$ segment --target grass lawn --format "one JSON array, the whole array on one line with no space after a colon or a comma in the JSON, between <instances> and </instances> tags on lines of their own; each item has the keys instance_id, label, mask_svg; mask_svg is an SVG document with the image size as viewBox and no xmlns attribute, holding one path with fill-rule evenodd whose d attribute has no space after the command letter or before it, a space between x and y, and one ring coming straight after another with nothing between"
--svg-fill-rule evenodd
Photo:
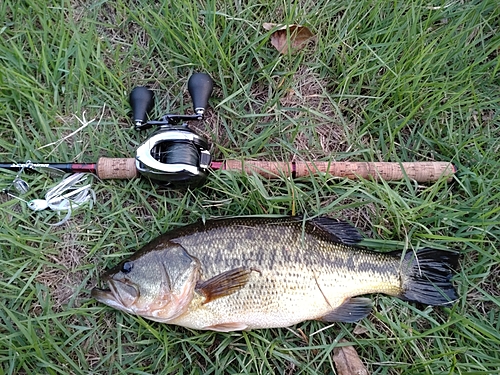
<instances>
[{"instance_id":1,"label":"grass lawn","mask_svg":"<svg viewBox=\"0 0 500 375\"><path fill-rule=\"evenodd\" d=\"M500 373L500 8L498 0L454 1L246 1L4 0L0 4L0 162L94 162L100 157L133 157L135 149L150 133L134 131L129 118L128 94L135 85L148 85L156 92L155 118L167 113L192 113L186 80L195 71L211 74L216 84L205 121L192 127L210 141L216 159L396 161L452 161L459 169L453 181L419 184L408 180L392 183L346 180L315 175L301 180L277 179L219 171L212 173L205 186L183 192L161 189L145 179L93 182L98 201L92 209L80 209L62 226L49 226L60 219L53 211L31 212L24 202L2 193L0 199L0 374L334 374L333 351L337 345L353 345L370 374L496 374ZM99 281L99 274L164 231L201 219L231 215L282 215L294 213L310 216L325 215L350 221L366 234L368 247L385 251L430 246L456 249L463 253L455 282L461 299L450 308L431 308L376 295L374 313L356 324L305 322L289 328L229 333L200 332L147 321L95 303L88 292ZM280 55L270 43L271 33L262 27L263 22L307 25L317 38L299 53ZM22 199L41 198L59 179L44 173L22 174L32 188ZM0 190L7 188L17 173L0 170Z\"/></svg>"}]
</instances>

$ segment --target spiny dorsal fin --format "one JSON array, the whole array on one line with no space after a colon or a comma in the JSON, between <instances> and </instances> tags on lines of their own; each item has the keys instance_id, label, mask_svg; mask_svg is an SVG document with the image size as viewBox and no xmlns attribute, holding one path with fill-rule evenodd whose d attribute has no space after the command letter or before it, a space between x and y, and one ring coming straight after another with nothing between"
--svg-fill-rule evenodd
<instances>
[{"instance_id":1,"label":"spiny dorsal fin","mask_svg":"<svg viewBox=\"0 0 500 375\"><path fill-rule=\"evenodd\" d=\"M347 299L344 303L318 320L326 322L345 322L349 323L356 322L360 320L369 315L372 309L372 301L368 298L359 297L355 298L351 298Z\"/></svg>"},{"instance_id":2,"label":"spiny dorsal fin","mask_svg":"<svg viewBox=\"0 0 500 375\"><path fill-rule=\"evenodd\" d=\"M360 234L357 228L348 223L326 217L318 217L311 220L312 223L317 227L328 233L330 237L333 241L342 243L348 245L354 245L358 243L364 239Z\"/></svg>"},{"instance_id":3,"label":"spiny dorsal fin","mask_svg":"<svg viewBox=\"0 0 500 375\"><path fill-rule=\"evenodd\" d=\"M213 277L208 280L197 283L196 291L205 296L204 304L219 298L230 295L235 292L244 287L248 281L250 274L253 270L243 267L238 267L240 268L231 269Z\"/></svg>"}]
</instances>

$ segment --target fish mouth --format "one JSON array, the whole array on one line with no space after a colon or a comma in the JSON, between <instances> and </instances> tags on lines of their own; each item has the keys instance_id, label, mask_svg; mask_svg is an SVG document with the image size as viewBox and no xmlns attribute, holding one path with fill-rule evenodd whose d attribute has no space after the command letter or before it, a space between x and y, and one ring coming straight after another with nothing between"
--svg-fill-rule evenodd
<instances>
[{"instance_id":1,"label":"fish mouth","mask_svg":"<svg viewBox=\"0 0 500 375\"><path fill-rule=\"evenodd\" d=\"M91 297L95 298L97 301L101 302L106 303L106 301L110 299L114 299L114 297L110 289L108 288L105 289L103 288L94 287L91 291Z\"/></svg>"},{"instance_id":2,"label":"fish mouth","mask_svg":"<svg viewBox=\"0 0 500 375\"><path fill-rule=\"evenodd\" d=\"M107 288L102 288L94 287L91 291L91 297L95 298L97 301L106 304L106 305L115 306L119 303L113 292L109 287Z\"/></svg>"},{"instance_id":3,"label":"fish mouth","mask_svg":"<svg viewBox=\"0 0 500 375\"><path fill-rule=\"evenodd\" d=\"M108 288L100 288L96 287L91 290L91 296L98 301L107 305L124 311L129 312L132 305L136 302L140 295L138 288L134 285L127 284L116 280L107 280Z\"/></svg>"}]
</instances>

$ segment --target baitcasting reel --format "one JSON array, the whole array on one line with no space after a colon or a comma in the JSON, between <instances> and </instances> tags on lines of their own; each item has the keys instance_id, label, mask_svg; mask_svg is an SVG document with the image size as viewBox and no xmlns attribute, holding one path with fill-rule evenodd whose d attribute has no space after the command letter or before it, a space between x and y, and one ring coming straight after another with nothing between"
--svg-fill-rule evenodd
<instances>
[{"instance_id":1,"label":"baitcasting reel","mask_svg":"<svg viewBox=\"0 0 500 375\"><path fill-rule=\"evenodd\" d=\"M145 87L135 87L130 94L129 99L133 114L134 128L138 130L144 130L156 126L158 127L145 142L140 145L136 153L136 168L143 175L162 184L182 187L188 185L193 186L200 185L207 176L209 167L212 159L207 141L188 127L187 121L202 120L213 88L213 81L209 75L204 73L196 73L189 78L188 89L192 99L195 115L187 115L166 114L158 121L147 121L147 115L154 105L154 93Z\"/></svg>"}]
</instances>

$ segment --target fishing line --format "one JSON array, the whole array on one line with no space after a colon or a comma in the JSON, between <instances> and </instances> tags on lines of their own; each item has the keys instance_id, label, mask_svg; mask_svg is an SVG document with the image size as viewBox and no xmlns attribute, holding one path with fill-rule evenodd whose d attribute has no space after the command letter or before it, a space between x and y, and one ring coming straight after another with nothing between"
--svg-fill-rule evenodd
<instances>
[{"instance_id":1,"label":"fishing line","mask_svg":"<svg viewBox=\"0 0 500 375\"><path fill-rule=\"evenodd\" d=\"M177 141L175 142L162 142L156 145L151 151L151 155L160 162L166 164L185 164L196 167L199 163L199 152L197 147L191 142Z\"/></svg>"}]
</instances>

